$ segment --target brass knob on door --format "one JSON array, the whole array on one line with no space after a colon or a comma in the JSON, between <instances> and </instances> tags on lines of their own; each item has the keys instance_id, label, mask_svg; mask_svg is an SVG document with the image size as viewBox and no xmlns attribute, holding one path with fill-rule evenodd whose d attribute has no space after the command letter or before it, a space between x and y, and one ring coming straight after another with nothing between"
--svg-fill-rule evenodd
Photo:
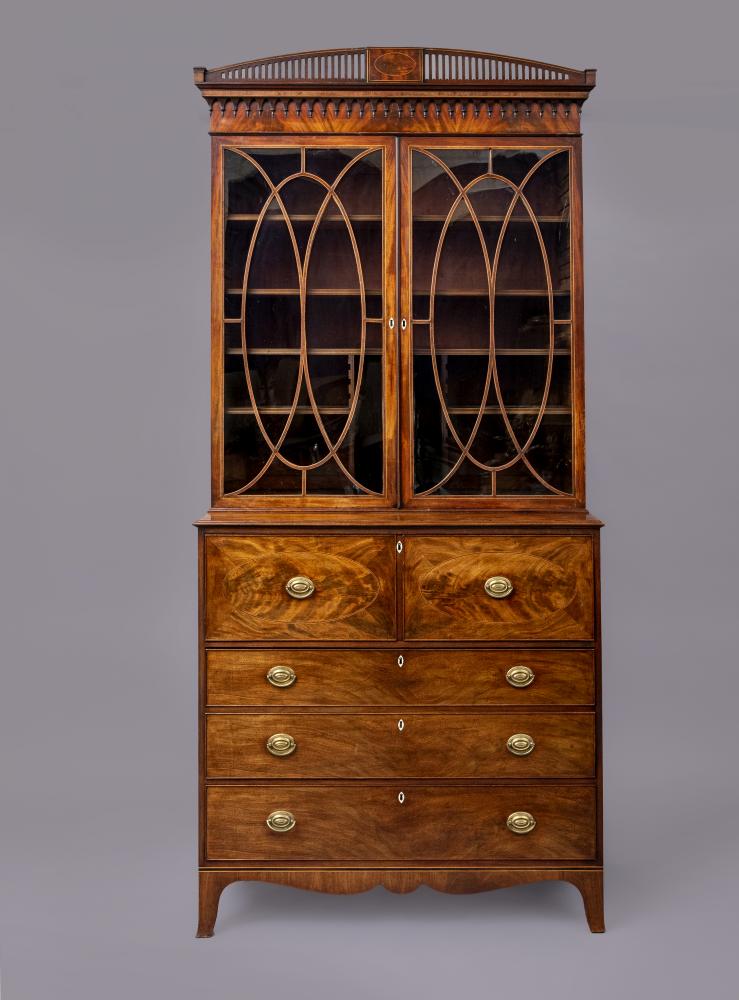
<instances>
[{"instance_id":1,"label":"brass knob on door","mask_svg":"<svg viewBox=\"0 0 739 1000\"><path fill-rule=\"evenodd\" d=\"M525 756L531 753L535 747L535 742L531 736L527 734L519 733L510 736L507 742L507 748L512 755L521 756Z\"/></svg>"},{"instance_id":2,"label":"brass knob on door","mask_svg":"<svg viewBox=\"0 0 739 1000\"><path fill-rule=\"evenodd\" d=\"M311 580L305 576L295 576L288 581L286 585L286 590L291 597L298 599L304 599L311 596L315 590L315 586Z\"/></svg>"},{"instance_id":3,"label":"brass knob on door","mask_svg":"<svg viewBox=\"0 0 739 1000\"><path fill-rule=\"evenodd\" d=\"M275 733L267 741L266 746L267 750L274 756L283 757L288 756L294 752L296 748L296 743L292 736L286 733Z\"/></svg>"},{"instance_id":4,"label":"brass knob on door","mask_svg":"<svg viewBox=\"0 0 739 1000\"><path fill-rule=\"evenodd\" d=\"M535 677L534 671L526 665L515 665L508 670L506 674L506 681L512 686L518 688L523 688L528 686L534 681Z\"/></svg>"},{"instance_id":5,"label":"brass knob on door","mask_svg":"<svg viewBox=\"0 0 739 1000\"><path fill-rule=\"evenodd\" d=\"M290 831L296 824L296 820L293 814L286 810L275 810L266 818L266 823L269 828L275 832L281 833Z\"/></svg>"},{"instance_id":6,"label":"brass knob on door","mask_svg":"<svg viewBox=\"0 0 739 1000\"><path fill-rule=\"evenodd\" d=\"M285 688L294 684L297 678L295 673L290 667L282 665L276 665L267 672L266 677L269 683L274 686L280 688Z\"/></svg>"},{"instance_id":7,"label":"brass knob on door","mask_svg":"<svg viewBox=\"0 0 739 1000\"><path fill-rule=\"evenodd\" d=\"M510 814L507 819L507 826L510 831L519 834L528 834L536 827L536 821L530 813L525 811L518 811Z\"/></svg>"},{"instance_id":8,"label":"brass knob on door","mask_svg":"<svg viewBox=\"0 0 739 1000\"><path fill-rule=\"evenodd\" d=\"M502 576L494 576L489 578L485 582L484 587L486 594L492 598L499 599L508 597L513 591L513 585L509 578Z\"/></svg>"}]
</instances>

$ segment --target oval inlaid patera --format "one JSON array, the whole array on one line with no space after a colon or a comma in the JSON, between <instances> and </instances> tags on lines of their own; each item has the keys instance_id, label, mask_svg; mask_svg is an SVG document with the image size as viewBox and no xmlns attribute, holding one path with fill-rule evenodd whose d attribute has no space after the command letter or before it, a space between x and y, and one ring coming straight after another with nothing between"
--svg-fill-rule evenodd
<instances>
[{"instance_id":1,"label":"oval inlaid patera","mask_svg":"<svg viewBox=\"0 0 739 1000\"><path fill-rule=\"evenodd\" d=\"M382 53L373 60L373 66L376 72L384 76L395 78L405 78L411 75L416 68L416 60L407 52L393 50Z\"/></svg>"}]
</instances>

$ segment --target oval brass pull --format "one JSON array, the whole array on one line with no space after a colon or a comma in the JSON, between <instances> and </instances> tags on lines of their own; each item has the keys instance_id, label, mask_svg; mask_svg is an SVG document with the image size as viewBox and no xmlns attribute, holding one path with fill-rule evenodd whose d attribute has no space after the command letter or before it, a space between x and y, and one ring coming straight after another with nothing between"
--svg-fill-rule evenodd
<instances>
[{"instance_id":1,"label":"oval brass pull","mask_svg":"<svg viewBox=\"0 0 739 1000\"><path fill-rule=\"evenodd\" d=\"M500 599L508 597L513 592L513 586L510 580L504 576L493 576L486 580L484 586L485 592L492 598Z\"/></svg>"},{"instance_id":2,"label":"oval brass pull","mask_svg":"<svg viewBox=\"0 0 739 1000\"><path fill-rule=\"evenodd\" d=\"M315 590L315 586L311 580L305 576L295 576L288 581L286 585L286 590L291 597L298 599L304 599L311 596Z\"/></svg>"},{"instance_id":3,"label":"oval brass pull","mask_svg":"<svg viewBox=\"0 0 739 1000\"><path fill-rule=\"evenodd\" d=\"M296 824L296 820L293 814L286 810L275 810L266 819L267 826L272 830L279 833L286 832L294 828Z\"/></svg>"},{"instance_id":4,"label":"oval brass pull","mask_svg":"<svg viewBox=\"0 0 739 1000\"><path fill-rule=\"evenodd\" d=\"M267 749L272 755L280 757L288 756L294 752L296 748L296 743L292 736L286 733L275 733L267 741L266 745Z\"/></svg>"},{"instance_id":5,"label":"oval brass pull","mask_svg":"<svg viewBox=\"0 0 739 1000\"><path fill-rule=\"evenodd\" d=\"M536 821L530 813L525 811L518 811L510 814L507 819L507 826L510 831L519 834L528 834L536 827Z\"/></svg>"},{"instance_id":6,"label":"oval brass pull","mask_svg":"<svg viewBox=\"0 0 739 1000\"><path fill-rule=\"evenodd\" d=\"M515 665L508 670L506 674L506 681L512 686L518 688L523 688L530 685L535 680L535 675L533 670L527 666L523 665Z\"/></svg>"},{"instance_id":7,"label":"oval brass pull","mask_svg":"<svg viewBox=\"0 0 739 1000\"><path fill-rule=\"evenodd\" d=\"M512 755L521 756L525 756L531 753L535 747L535 742L531 736L527 734L519 733L510 736L507 742L507 748Z\"/></svg>"},{"instance_id":8,"label":"oval brass pull","mask_svg":"<svg viewBox=\"0 0 739 1000\"><path fill-rule=\"evenodd\" d=\"M294 684L297 678L295 673L290 667L282 665L276 665L268 671L266 677L269 683L274 686L280 688L285 688Z\"/></svg>"}]
</instances>

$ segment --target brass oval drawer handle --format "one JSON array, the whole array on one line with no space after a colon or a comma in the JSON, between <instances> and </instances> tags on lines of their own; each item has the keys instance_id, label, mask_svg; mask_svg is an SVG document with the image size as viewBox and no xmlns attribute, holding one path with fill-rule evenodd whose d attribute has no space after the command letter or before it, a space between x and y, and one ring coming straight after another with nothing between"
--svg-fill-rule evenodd
<instances>
[{"instance_id":1,"label":"brass oval drawer handle","mask_svg":"<svg viewBox=\"0 0 739 1000\"><path fill-rule=\"evenodd\" d=\"M484 586L485 591L490 598L500 599L508 597L513 591L513 585L509 578L502 576L493 576L486 580Z\"/></svg>"},{"instance_id":2,"label":"brass oval drawer handle","mask_svg":"<svg viewBox=\"0 0 739 1000\"><path fill-rule=\"evenodd\" d=\"M315 584L307 576L295 576L288 581L286 585L286 590L291 597L298 599L304 599L309 597L315 592Z\"/></svg>"},{"instance_id":3,"label":"brass oval drawer handle","mask_svg":"<svg viewBox=\"0 0 739 1000\"><path fill-rule=\"evenodd\" d=\"M531 753L535 747L535 742L531 736L527 734L519 733L510 736L507 742L507 748L512 755L521 756L525 756Z\"/></svg>"},{"instance_id":4,"label":"brass oval drawer handle","mask_svg":"<svg viewBox=\"0 0 739 1000\"><path fill-rule=\"evenodd\" d=\"M266 818L266 823L269 828L275 832L281 833L290 831L296 826L296 820L293 814L286 810L275 810Z\"/></svg>"},{"instance_id":5,"label":"brass oval drawer handle","mask_svg":"<svg viewBox=\"0 0 739 1000\"><path fill-rule=\"evenodd\" d=\"M297 746L295 741L291 735L286 733L275 733L267 741L266 746L267 750L274 756L283 757L288 756L294 752Z\"/></svg>"},{"instance_id":6,"label":"brass oval drawer handle","mask_svg":"<svg viewBox=\"0 0 739 1000\"><path fill-rule=\"evenodd\" d=\"M274 686L280 688L285 688L294 684L297 678L295 673L290 667L282 665L276 665L268 671L266 677L269 683Z\"/></svg>"},{"instance_id":7,"label":"brass oval drawer handle","mask_svg":"<svg viewBox=\"0 0 739 1000\"><path fill-rule=\"evenodd\" d=\"M527 666L523 665L515 665L508 670L506 674L506 681L512 686L516 688L523 688L532 684L535 678L535 674L533 670Z\"/></svg>"},{"instance_id":8,"label":"brass oval drawer handle","mask_svg":"<svg viewBox=\"0 0 739 1000\"><path fill-rule=\"evenodd\" d=\"M536 827L536 821L530 813L525 811L518 811L510 814L507 819L507 826L510 831L519 834L528 834Z\"/></svg>"}]
</instances>

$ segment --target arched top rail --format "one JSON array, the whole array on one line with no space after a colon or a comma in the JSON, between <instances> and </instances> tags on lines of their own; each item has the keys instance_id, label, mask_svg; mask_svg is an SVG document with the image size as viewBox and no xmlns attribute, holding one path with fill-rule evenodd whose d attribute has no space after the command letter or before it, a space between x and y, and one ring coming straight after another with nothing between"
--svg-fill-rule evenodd
<instances>
[{"instance_id":1,"label":"arched top rail","mask_svg":"<svg viewBox=\"0 0 739 1000\"><path fill-rule=\"evenodd\" d=\"M209 69L199 67L194 70L195 82L202 90L241 88L299 88L307 85L357 89L361 86L407 85L414 89L435 89L456 86L472 89L554 90L559 89L589 91L595 84L595 70L578 70L565 66L487 52L439 48L368 47L320 50L294 53L246 61Z\"/></svg>"}]
</instances>

